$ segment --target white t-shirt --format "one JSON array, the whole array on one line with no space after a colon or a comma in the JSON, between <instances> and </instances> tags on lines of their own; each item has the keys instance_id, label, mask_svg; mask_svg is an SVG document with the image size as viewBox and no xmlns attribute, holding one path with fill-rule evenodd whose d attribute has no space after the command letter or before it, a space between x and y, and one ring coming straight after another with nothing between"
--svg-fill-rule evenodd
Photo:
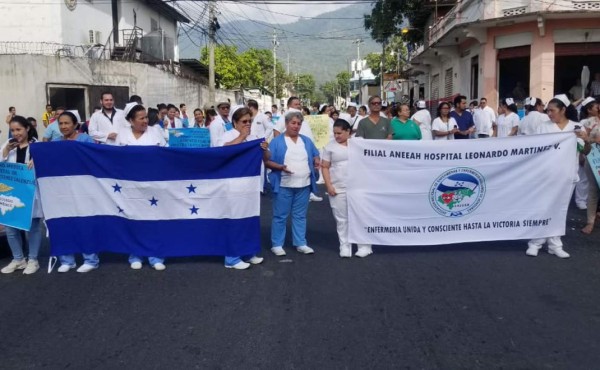
<instances>
[{"instance_id":1,"label":"white t-shirt","mask_svg":"<svg viewBox=\"0 0 600 370\"><path fill-rule=\"evenodd\" d=\"M549 117L545 114L537 111L531 111L520 121L519 128L519 135L532 135L536 134L539 125L545 122L550 121Z\"/></svg>"},{"instance_id":2,"label":"white t-shirt","mask_svg":"<svg viewBox=\"0 0 600 370\"><path fill-rule=\"evenodd\" d=\"M251 129L251 135L252 135L258 138L263 138L267 139L271 137L273 132L273 125L270 119L263 113L259 112L254 118L252 122Z\"/></svg>"},{"instance_id":3,"label":"white t-shirt","mask_svg":"<svg viewBox=\"0 0 600 370\"><path fill-rule=\"evenodd\" d=\"M145 132L140 137L136 139L133 133L131 128L124 128L120 130L116 139L116 145L123 146L133 145L131 146L166 146L166 142L163 136L154 127L148 126Z\"/></svg>"},{"instance_id":4,"label":"white t-shirt","mask_svg":"<svg viewBox=\"0 0 600 370\"><path fill-rule=\"evenodd\" d=\"M433 120L432 127L432 131L436 131L447 132L458 126L454 118L450 117L446 123L442 121L440 117L438 117ZM446 136L433 136L433 140L454 140L454 136L455 135L451 134Z\"/></svg>"},{"instance_id":5,"label":"white t-shirt","mask_svg":"<svg viewBox=\"0 0 600 370\"><path fill-rule=\"evenodd\" d=\"M285 131L285 116L290 112L301 112L301 111L293 108L289 108L289 110L282 114L274 128L276 130L282 135ZM309 123L305 119L301 126L299 133L305 136L314 141L313 134Z\"/></svg>"},{"instance_id":6,"label":"white t-shirt","mask_svg":"<svg viewBox=\"0 0 600 370\"><path fill-rule=\"evenodd\" d=\"M431 133L432 127L431 116L430 112L426 109L419 109L411 118L411 120L418 124L421 131L422 136L422 140L432 140L432 131Z\"/></svg>"},{"instance_id":7,"label":"white t-shirt","mask_svg":"<svg viewBox=\"0 0 600 370\"><path fill-rule=\"evenodd\" d=\"M232 129L232 130L225 132L222 137L222 145L219 146L224 146L225 144L230 142L234 140L239 136L240 136L240 132L236 129ZM256 136L251 134L247 136L245 141L250 141L260 139Z\"/></svg>"},{"instance_id":8,"label":"white t-shirt","mask_svg":"<svg viewBox=\"0 0 600 370\"><path fill-rule=\"evenodd\" d=\"M282 174L280 186L292 188L302 188L310 185L310 169L308 165L308 156L304 142L299 136L295 143L292 139L286 136L285 140L287 148L286 154L284 160L284 165L287 166L287 170L292 174L282 171Z\"/></svg>"},{"instance_id":9,"label":"white t-shirt","mask_svg":"<svg viewBox=\"0 0 600 370\"><path fill-rule=\"evenodd\" d=\"M330 163L330 168L331 182L337 193L345 193L347 185L347 175L348 153L348 145L342 145L333 140L326 145L323 151L322 160L326 161ZM346 142L349 144L350 140Z\"/></svg>"},{"instance_id":10,"label":"white t-shirt","mask_svg":"<svg viewBox=\"0 0 600 370\"><path fill-rule=\"evenodd\" d=\"M511 112L507 115L503 114L498 117L497 126L497 137L508 137L512 129L519 126L519 116L513 112Z\"/></svg>"},{"instance_id":11,"label":"white t-shirt","mask_svg":"<svg viewBox=\"0 0 600 370\"><path fill-rule=\"evenodd\" d=\"M177 117L174 117L174 127L172 127L170 120L168 117L165 117L164 122L165 129L170 129L174 128L176 129L183 128L183 124L181 119Z\"/></svg>"},{"instance_id":12,"label":"white t-shirt","mask_svg":"<svg viewBox=\"0 0 600 370\"><path fill-rule=\"evenodd\" d=\"M486 107L482 109L478 108L474 111L473 117L476 128L476 133L479 134L493 136L493 125L496 121L496 117L494 112L491 108L486 106Z\"/></svg>"}]
</instances>

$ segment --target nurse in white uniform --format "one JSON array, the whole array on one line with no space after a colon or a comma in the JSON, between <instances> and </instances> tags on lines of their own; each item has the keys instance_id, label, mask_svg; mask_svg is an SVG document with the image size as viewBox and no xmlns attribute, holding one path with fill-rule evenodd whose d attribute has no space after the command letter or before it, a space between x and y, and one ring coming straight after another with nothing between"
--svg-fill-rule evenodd
<instances>
[{"instance_id":1,"label":"nurse in white uniform","mask_svg":"<svg viewBox=\"0 0 600 370\"><path fill-rule=\"evenodd\" d=\"M232 115L233 129L224 133L222 138L224 146L235 145L245 142L259 139L258 137L250 135L252 120L252 114L249 108L240 106L232 110ZM250 256L246 262L239 256L225 256L225 267L241 270L249 268L251 264L259 264L263 262L264 258L255 256ZM265 152L268 147L266 142L262 142L261 146ZM258 187L257 191L262 190L262 187Z\"/></svg>"},{"instance_id":2,"label":"nurse in white uniform","mask_svg":"<svg viewBox=\"0 0 600 370\"><path fill-rule=\"evenodd\" d=\"M159 131L154 129L149 128L147 114L144 107L136 103L128 103L124 109L125 116L131 125L131 127L122 128L118 134L116 140L116 145L123 146L133 145L144 146L166 146L166 141ZM160 271L165 270L164 258L154 257L148 257L149 263L155 270ZM134 255L130 255L129 262L131 268L137 270L142 268L142 258Z\"/></svg>"},{"instance_id":3,"label":"nurse in white uniform","mask_svg":"<svg viewBox=\"0 0 600 370\"><path fill-rule=\"evenodd\" d=\"M543 102L539 98L531 97L526 97L525 102L526 116L522 119L519 125L519 135L534 135L537 131L538 127L543 123L549 121L549 117L544 112L543 114L544 108Z\"/></svg>"},{"instance_id":4,"label":"nurse in white uniform","mask_svg":"<svg viewBox=\"0 0 600 370\"><path fill-rule=\"evenodd\" d=\"M507 98L501 101L501 109L503 110L503 114L498 117L497 124L496 137L502 137L515 136L518 132L519 121L519 117L517 113L518 109L512 98Z\"/></svg>"},{"instance_id":5,"label":"nurse in white uniform","mask_svg":"<svg viewBox=\"0 0 600 370\"><path fill-rule=\"evenodd\" d=\"M566 95L562 94L554 97L548 104L548 115L551 120L542 124L538 127L537 134L568 132L573 132L578 137L577 142L577 152L573 154L573 160L578 163L579 152L589 152L590 148L590 144L587 140L587 132L574 122L577 118L577 112L570 102ZM561 236L552 236L545 238L532 239L528 243L528 247L526 254L533 257L537 256L539 251L546 242L548 245L548 252L560 258L570 258L569 254L563 250L563 245L561 240ZM575 171L574 173L565 175L573 177L573 187L578 180L578 175Z\"/></svg>"}]
</instances>

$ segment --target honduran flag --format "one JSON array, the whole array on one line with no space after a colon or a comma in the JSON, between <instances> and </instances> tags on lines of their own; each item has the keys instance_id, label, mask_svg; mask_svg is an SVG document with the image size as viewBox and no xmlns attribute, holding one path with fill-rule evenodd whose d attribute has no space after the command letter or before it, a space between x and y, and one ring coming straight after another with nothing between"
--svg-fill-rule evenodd
<instances>
[{"instance_id":1,"label":"honduran flag","mask_svg":"<svg viewBox=\"0 0 600 370\"><path fill-rule=\"evenodd\" d=\"M158 257L204 255L219 255L238 256L255 254L260 249L260 174L262 151L259 140L221 148L199 149L181 149L146 146L132 146L122 147L65 141L37 144L31 146L44 214L49 231L52 255L76 253L93 253L103 251Z\"/></svg>"}]
</instances>

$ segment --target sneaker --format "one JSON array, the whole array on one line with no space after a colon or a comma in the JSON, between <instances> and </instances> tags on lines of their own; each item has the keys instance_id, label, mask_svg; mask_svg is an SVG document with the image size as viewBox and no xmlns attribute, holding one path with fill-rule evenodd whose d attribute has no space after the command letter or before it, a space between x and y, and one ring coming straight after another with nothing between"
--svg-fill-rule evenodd
<instances>
[{"instance_id":1,"label":"sneaker","mask_svg":"<svg viewBox=\"0 0 600 370\"><path fill-rule=\"evenodd\" d=\"M344 258L348 258L352 257L352 252L351 248L344 247L346 248L340 248L340 252L339 253L340 257Z\"/></svg>"},{"instance_id":2,"label":"sneaker","mask_svg":"<svg viewBox=\"0 0 600 370\"><path fill-rule=\"evenodd\" d=\"M76 266L73 265L73 266L65 264L62 264L57 270L58 272L63 273L70 271L70 270L75 268Z\"/></svg>"},{"instance_id":3,"label":"sneaker","mask_svg":"<svg viewBox=\"0 0 600 370\"><path fill-rule=\"evenodd\" d=\"M16 261L18 260L12 260L8 265L1 270L0 271L1 273L6 274L12 273L16 270L21 270L26 268L27 266L27 261L25 260Z\"/></svg>"},{"instance_id":4,"label":"sneaker","mask_svg":"<svg viewBox=\"0 0 600 370\"><path fill-rule=\"evenodd\" d=\"M166 265L165 265L162 263L156 263L152 266L155 270L160 271L162 271L166 269Z\"/></svg>"},{"instance_id":5,"label":"sneaker","mask_svg":"<svg viewBox=\"0 0 600 370\"><path fill-rule=\"evenodd\" d=\"M312 193L311 192L309 199L309 201L318 202L322 201L323 199L323 198L316 195Z\"/></svg>"},{"instance_id":6,"label":"sneaker","mask_svg":"<svg viewBox=\"0 0 600 370\"><path fill-rule=\"evenodd\" d=\"M272 247L271 250L276 256L285 256L286 254L285 249L284 251L283 247Z\"/></svg>"},{"instance_id":7,"label":"sneaker","mask_svg":"<svg viewBox=\"0 0 600 370\"><path fill-rule=\"evenodd\" d=\"M529 256L534 257L538 256L538 254L539 248L530 246L526 251L526 255Z\"/></svg>"},{"instance_id":8,"label":"sneaker","mask_svg":"<svg viewBox=\"0 0 600 370\"><path fill-rule=\"evenodd\" d=\"M142 263L138 261L134 262L130 264L131 269L138 270L142 268Z\"/></svg>"},{"instance_id":9,"label":"sneaker","mask_svg":"<svg viewBox=\"0 0 600 370\"><path fill-rule=\"evenodd\" d=\"M314 252L315 251L311 248L307 246L301 246L296 248L297 251L303 254L313 254Z\"/></svg>"},{"instance_id":10,"label":"sneaker","mask_svg":"<svg viewBox=\"0 0 600 370\"><path fill-rule=\"evenodd\" d=\"M78 268L77 271L77 272L82 273L86 273L98 268L98 266L88 264L84 264Z\"/></svg>"},{"instance_id":11,"label":"sneaker","mask_svg":"<svg viewBox=\"0 0 600 370\"><path fill-rule=\"evenodd\" d=\"M230 268L238 270L243 270L247 269L251 266L250 263L249 263L241 261L234 265L225 265L226 268Z\"/></svg>"},{"instance_id":12,"label":"sneaker","mask_svg":"<svg viewBox=\"0 0 600 370\"><path fill-rule=\"evenodd\" d=\"M557 248L555 249L548 249L548 253L552 255L555 255L560 258L569 258L570 256L567 252L562 249L564 248Z\"/></svg>"},{"instance_id":13,"label":"sneaker","mask_svg":"<svg viewBox=\"0 0 600 370\"><path fill-rule=\"evenodd\" d=\"M261 263L265 260L264 259L263 257L254 256L247 261L247 262L251 264L256 265Z\"/></svg>"},{"instance_id":14,"label":"sneaker","mask_svg":"<svg viewBox=\"0 0 600 370\"><path fill-rule=\"evenodd\" d=\"M373 252L371 248L359 248L357 252L356 251L355 256L363 258L368 256L372 254Z\"/></svg>"},{"instance_id":15,"label":"sneaker","mask_svg":"<svg viewBox=\"0 0 600 370\"><path fill-rule=\"evenodd\" d=\"M30 275L28 274L33 274L39 270L39 264L37 260L29 260L26 267L23 272L23 274Z\"/></svg>"},{"instance_id":16,"label":"sneaker","mask_svg":"<svg viewBox=\"0 0 600 370\"><path fill-rule=\"evenodd\" d=\"M576 207L580 210L587 210L587 203L583 204L585 203L576 203Z\"/></svg>"}]
</instances>

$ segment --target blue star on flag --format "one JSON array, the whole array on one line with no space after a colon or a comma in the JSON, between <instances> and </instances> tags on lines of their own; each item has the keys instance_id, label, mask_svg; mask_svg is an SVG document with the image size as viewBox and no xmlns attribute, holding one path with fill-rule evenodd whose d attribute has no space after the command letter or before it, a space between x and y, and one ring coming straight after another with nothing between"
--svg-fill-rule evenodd
<instances>
[{"instance_id":1,"label":"blue star on flag","mask_svg":"<svg viewBox=\"0 0 600 370\"><path fill-rule=\"evenodd\" d=\"M194 184L190 184L189 188L188 186L187 188L190 194L191 193L195 193L195 189L198 188L192 185Z\"/></svg>"},{"instance_id":2,"label":"blue star on flag","mask_svg":"<svg viewBox=\"0 0 600 370\"><path fill-rule=\"evenodd\" d=\"M119 186L117 182L116 184L112 186L114 190L114 192L121 192L122 187Z\"/></svg>"},{"instance_id":3,"label":"blue star on flag","mask_svg":"<svg viewBox=\"0 0 600 370\"><path fill-rule=\"evenodd\" d=\"M158 199L155 199L154 195L153 198L149 200L151 206L157 206Z\"/></svg>"},{"instance_id":4,"label":"blue star on flag","mask_svg":"<svg viewBox=\"0 0 600 370\"><path fill-rule=\"evenodd\" d=\"M191 214L198 214L198 212L199 208L195 207L195 206L194 204L192 208L190 208Z\"/></svg>"},{"instance_id":5,"label":"blue star on flag","mask_svg":"<svg viewBox=\"0 0 600 370\"><path fill-rule=\"evenodd\" d=\"M117 205L118 212L120 213L124 213L124 211L121 207Z\"/></svg>"}]
</instances>

